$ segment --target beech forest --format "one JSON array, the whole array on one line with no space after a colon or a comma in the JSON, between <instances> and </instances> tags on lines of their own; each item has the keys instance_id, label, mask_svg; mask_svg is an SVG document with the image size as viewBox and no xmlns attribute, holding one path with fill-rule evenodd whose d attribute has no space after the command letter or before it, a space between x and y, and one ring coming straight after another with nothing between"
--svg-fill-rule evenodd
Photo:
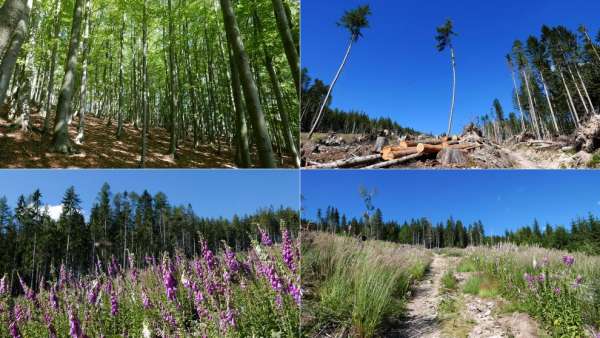
<instances>
[{"instance_id":1,"label":"beech forest","mask_svg":"<svg viewBox=\"0 0 600 338\"><path fill-rule=\"evenodd\" d=\"M154 0L4 0L0 11L0 167L297 167L299 86L298 27L299 2L295 0L210 1Z\"/></svg>"}]
</instances>

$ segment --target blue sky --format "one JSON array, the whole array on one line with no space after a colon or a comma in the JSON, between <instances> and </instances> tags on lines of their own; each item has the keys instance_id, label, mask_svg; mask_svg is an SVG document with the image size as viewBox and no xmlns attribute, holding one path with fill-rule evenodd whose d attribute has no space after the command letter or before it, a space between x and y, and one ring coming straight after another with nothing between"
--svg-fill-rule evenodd
<instances>
[{"instance_id":1,"label":"blue sky","mask_svg":"<svg viewBox=\"0 0 600 338\"><path fill-rule=\"evenodd\" d=\"M59 205L66 188L73 185L81 198L84 211L87 215L103 183L106 182L110 184L112 192L133 191L140 193L145 189L154 194L160 191L164 192L172 205L186 204L190 203L197 214L204 217L230 217L236 214L240 215L252 213L259 208L273 206L277 207L281 206L297 208L299 204L299 172L291 170L248 170L242 171L220 170L0 170L0 196L5 196L13 207L20 194L28 195L37 188L42 191L44 204Z\"/></svg>"},{"instance_id":2,"label":"blue sky","mask_svg":"<svg viewBox=\"0 0 600 338\"><path fill-rule=\"evenodd\" d=\"M561 224L570 227L570 221L578 217L586 217L590 212L600 216L600 171L423 171L390 170L386 171L302 171L302 186L304 217L315 218L317 208L325 209L330 205L336 206L341 212L353 217L360 217L366 209L359 195L359 186L378 190L374 200L374 206L381 209L385 220L403 221L427 216L432 222L444 221L450 216L468 223L481 220L487 233L502 234L507 229L512 229L531 224L535 217L543 224L549 221L552 225Z\"/></svg>"},{"instance_id":3,"label":"blue sky","mask_svg":"<svg viewBox=\"0 0 600 338\"><path fill-rule=\"evenodd\" d=\"M500 100L506 113L512 111L512 80L504 59L516 38L524 40L530 35L538 35L542 25L564 25L574 30L581 24L585 24L595 37L599 28L600 0L462 0L458 1L382 0L302 0L302 66L308 68L311 77L316 77L330 83L343 57L348 41L348 32L335 24L346 10L361 4L370 4L373 14L370 18L371 28L364 30L364 38L354 46L347 65L333 92L333 107L363 111L373 116L390 116L402 125L426 132L442 133L446 130L450 101L451 70L449 52L438 53L435 47L435 28L449 18L455 21L455 30L459 35L454 41L457 60L457 96L454 125L456 130L480 115L489 112L494 97Z\"/></svg>"}]
</instances>

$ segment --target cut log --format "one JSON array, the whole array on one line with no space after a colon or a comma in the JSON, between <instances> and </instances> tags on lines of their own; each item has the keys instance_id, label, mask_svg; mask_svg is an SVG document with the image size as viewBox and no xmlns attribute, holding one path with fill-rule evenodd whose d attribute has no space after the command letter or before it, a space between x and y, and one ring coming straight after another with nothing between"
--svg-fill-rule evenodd
<instances>
[{"instance_id":1,"label":"cut log","mask_svg":"<svg viewBox=\"0 0 600 338\"><path fill-rule=\"evenodd\" d=\"M386 145L387 145L388 141L386 136L378 136L373 150L374 153L380 153Z\"/></svg>"},{"instance_id":2,"label":"cut log","mask_svg":"<svg viewBox=\"0 0 600 338\"><path fill-rule=\"evenodd\" d=\"M387 147L383 149L382 154L382 159L387 161L402 157L409 155L423 152L424 148L423 144L420 144L415 147L404 148L398 147Z\"/></svg>"},{"instance_id":3,"label":"cut log","mask_svg":"<svg viewBox=\"0 0 600 338\"><path fill-rule=\"evenodd\" d=\"M406 162L420 157L424 155L423 151L422 153L417 153L396 159L378 163L362 168L365 169L376 169L389 167L398 164Z\"/></svg>"},{"instance_id":4,"label":"cut log","mask_svg":"<svg viewBox=\"0 0 600 338\"><path fill-rule=\"evenodd\" d=\"M334 169L339 168L350 167L362 164L373 162L382 159L381 154L374 154L376 155L371 155L339 160L337 161L315 165L304 167L307 169Z\"/></svg>"}]
</instances>

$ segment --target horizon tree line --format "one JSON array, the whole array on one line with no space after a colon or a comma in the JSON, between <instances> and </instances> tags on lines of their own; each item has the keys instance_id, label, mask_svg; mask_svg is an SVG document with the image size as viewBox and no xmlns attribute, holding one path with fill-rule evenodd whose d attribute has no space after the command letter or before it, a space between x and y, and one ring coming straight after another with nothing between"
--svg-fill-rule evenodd
<instances>
[{"instance_id":1,"label":"horizon tree line","mask_svg":"<svg viewBox=\"0 0 600 338\"><path fill-rule=\"evenodd\" d=\"M287 227L295 237L298 231L299 217L297 210L284 206L263 208L250 215L235 215L230 219L225 218L203 217L195 213L191 205L172 205L165 194L160 192L153 195L145 190L141 193L124 191L112 194L109 184L104 183L88 215L84 216L80 198L73 187L67 189L62 199L62 210L56 219L51 217L40 190L35 190L31 195L20 195L13 209L4 197L0 197L0 277L7 273L12 286L18 286L17 272L30 283L38 283L43 277L47 279L63 265L74 274L81 276L93 271L95 264L108 264L113 261L125 267L130 252L135 256L135 263L141 267L148 257L158 257L165 252L191 257L199 251L199 239L205 239L214 252L221 250L224 243L238 251L248 250L252 239L259 239L259 227L266 231L276 240L280 240L282 227Z\"/></svg>"},{"instance_id":2,"label":"horizon tree line","mask_svg":"<svg viewBox=\"0 0 600 338\"><path fill-rule=\"evenodd\" d=\"M378 208L373 208L369 211L365 211L361 217L349 217L334 206L329 206L324 209L318 208L314 219L302 218L303 229L357 237L364 236L369 239L387 241L403 244L418 245L429 249L450 247L465 248L469 246L491 245L508 242L520 245L537 245L547 248L574 251L581 251L590 254L600 254L600 218L590 213L587 218L577 218L572 221L569 229L563 225L552 225L548 223L543 227L535 218L531 224L518 227L514 230L505 230L503 234L486 234L484 223L480 220L467 224L458 219L451 217L444 222L433 223L426 217L402 221L398 220L384 220L382 211Z\"/></svg>"}]
</instances>

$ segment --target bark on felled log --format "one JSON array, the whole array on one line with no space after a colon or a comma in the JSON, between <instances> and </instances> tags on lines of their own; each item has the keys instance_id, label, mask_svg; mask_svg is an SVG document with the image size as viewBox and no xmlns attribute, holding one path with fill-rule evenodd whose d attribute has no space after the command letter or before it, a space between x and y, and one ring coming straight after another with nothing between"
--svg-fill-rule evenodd
<instances>
[{"instance_id":1,"label":"bark on felled log","mask_svg":"<svg viewBox=\"0 0 600 338\"><path fill-rule=\"evenodd\" d=\"M382 152L382 156L383 160L387 161L406 156L413 154L419 153L423 152L424 148L424 144L419 144L418 146L405 148L401 147L388 147L384 148Z\"/></svg>"},{"instance_id":2,"label":"bark on felled log","mask_svg":"<svg viewBox=\"0 0 600 338\"><path fill-rule=\"evenodd\" d=\"M315 165L304 167L307 169L331 169L349 167L355 166L359 164L363 164L372 162L382 159L381 154L371 155L351 158L349 159L344 159L332 162Z\"/></svg>"},{"instance_id":3,"label":"bark on felled log","mask_svg":"<svg viewBox=\"0 0 600 338\"><path fill-rule=\"evenodd\" d=\"M396 159L378 163L362 168L365 169L375 169L384 168L409 161L409 160L418 158L424 155L424 153L416 153L414 154L413 154Z\"/></svg>"}]
</instances>

